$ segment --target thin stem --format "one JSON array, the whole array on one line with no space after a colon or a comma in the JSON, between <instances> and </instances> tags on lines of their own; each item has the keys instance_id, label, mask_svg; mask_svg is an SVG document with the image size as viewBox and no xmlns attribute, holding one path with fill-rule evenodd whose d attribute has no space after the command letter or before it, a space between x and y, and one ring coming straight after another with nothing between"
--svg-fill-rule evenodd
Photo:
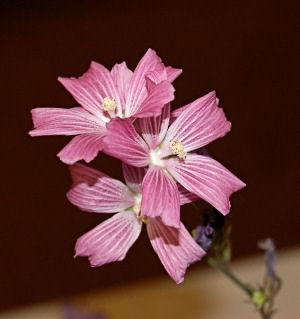
<instances>
[{"instance_id":1,"label":"thin stem","mask_svg":"<svg viewBox=\"0 0 300 319\"><path fill-rule=\"evenodd\" d=\"M222 272L228 278L233 282L240 288L251 298L253 294L253 290L239 279L239 278L235 276L227 266L221 263L220 263L215 259L211 257L208 257L207 260L208 264ZM262 319L271 319L271 315L270 314L266 314L263 309L258 309Z\"/></svg>"},{"instance_id":2,"label":"thin stem","mask_svg":"<svg viewBox=\"0 0 300 319\"><path fill-rule=\"evenodd\" d=\"M268 315L263 312L263 310L260 310L259 312L261 316L262 319L271 319L271 315Z\"/></svg>"},{"instance_id":3,"label":"thin stem","mask_svg":"<svg viewBox=\"0 0 300 319\"><path fill-rule=\"evenodd\" d=\"M245 284L231 272L229 268L224 265L220 263L215 259L211 257L208 257L207 260L208 264L217 269L227 276L227 278L228 278L244 291L248 296L252 297L253 292L251 288L250 288Z\"/></svg>"}]
</instances>

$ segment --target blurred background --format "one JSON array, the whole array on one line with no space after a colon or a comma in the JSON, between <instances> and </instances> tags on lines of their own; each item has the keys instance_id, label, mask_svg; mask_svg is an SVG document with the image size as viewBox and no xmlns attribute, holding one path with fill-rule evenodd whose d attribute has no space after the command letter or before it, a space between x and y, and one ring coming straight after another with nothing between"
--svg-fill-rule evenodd
<instances>
[{"instance_id":1,"label":"blurred background","mask_svg":"<svg viewBox=\"0 0 300 319\"><path fill-rule=\"evenodd\" d=\"M233 225L234 258L246 256L257 252L256 241L269 236L276 241L278 248L283 249L300 243L297 180L298 165L296 136L298 103L297 90L299 86L299 42L296 34L299 7L296 1L164 1L158 2L115 1L0 1L1 72L1 181L0 282L0 310L95 289L104 289L147 278L167 277L144 232L123 262L92 269L85 258L73 260L75 242L78 237L108 217L81 212L67 201L65 194L71 184L67 167L55 156L68 141L70 137L30 137L27 132L32 129L30 110L35 107L72 107L78 105L57 80L58 76L79 76L86 71L92 59L110 68L116 63L125 61L132 70L149 47L155 49L165 64L183 69L183 74L175 81L176 99L172 106L175 109L215 89L228 118L233 123L232 130L227 136L212 143L207 148L210 155L227 167L247 184L246 188L231 197L232 210L228 218ZM120 162L101 154L90 165L116 178L122 179ZM200 223L200 212L187 205L182 212L183 220L190 230ZM207 207L206 203L199 201L199 208ZM191 267L201 267L201 262Z\"/></svg>"}]
</instances>

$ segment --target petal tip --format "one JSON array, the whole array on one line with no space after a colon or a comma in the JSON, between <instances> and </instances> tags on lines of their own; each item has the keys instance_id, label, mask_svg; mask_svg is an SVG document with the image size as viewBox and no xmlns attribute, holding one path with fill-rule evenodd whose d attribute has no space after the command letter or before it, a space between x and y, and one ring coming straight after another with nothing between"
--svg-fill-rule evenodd
<instances>
[{"instance_id":1,"label":"petal tip","mask_svg":"<svg viewBox=\"0 0 300 319\"><path fill-rule=\"evenodd\" d=\"M157 54L156 53L156 51L154 49L150 48L148 48L146 52L147 53Z\"/></svg>"},{"instance_id":2,"label":"petal tip","mask_svg":"<svg viewBox=\"0 0 300 319\"><path fill-rule=\"evenodd\" d=\"M57 155L58 158L64 163L68 165L72 165L76 163L76 161L75 160L71 160L66 157L62 152L61 150Z\"/></svg>"},{"instance_id":3,"label":"petal tip","mask_svg":"<svg viewBox=\"0 0 300 319\"><path fill-rule=\"evenodd\" d=\"M90 67L93 68L94 67L98 67L100 64L99 63L95 61L91 61L90 63Z\"/></svg>"},{"instance_id":4,"label":"petal tip","mask_svg":"<svg viewBox=\"0 0 300 319\"><path fill-rule=\"evenodd\" d=\"M230 213L231 205L230 201L228 199L228 201L222 209L220 207L220 210L219 210L221 214L225 216L229 214Z\"/></svg>"},{"instance_id":5,"label":"petal tip","mask_svg":"<svg viewBox=\"0 0 300 319\"><path fill-rule=\"evenodd\" d=\"M184 276L181 277L177 279L174 279L175 283L178 285L184 282Z\"/></svg>"},{"instance_id":6,"label":"petal tip","mask_svg":"<svg viewBox=\"0 0 300 319\"><path fill-rule=\"evenodd\" d=\"M244 189L247 185L247 184L240 180L239 181L238 185L237 183L237 187L236 191L238 191Z\"/></svg>"},{"instance_id":7,"label":"petal tip","mask_svg":"<svg viewBox=\"0 0 300 319\"><path fill-rule=\"evenodd\" d=\"M60 76L58 76L57 79L61 84L65 84L64 83L67 79L67 78Z\"/></svg>"},{"instance_id":8,"label":"petal tip","mask_svg":"<svg viewBox=\"0 0 300 319\"><path fill-rule=\"evenodd\" d=\"M215 98L216 98L216 90L211 90L213 91L209 92L209 95Z\"/></svg>"}]
</instances>

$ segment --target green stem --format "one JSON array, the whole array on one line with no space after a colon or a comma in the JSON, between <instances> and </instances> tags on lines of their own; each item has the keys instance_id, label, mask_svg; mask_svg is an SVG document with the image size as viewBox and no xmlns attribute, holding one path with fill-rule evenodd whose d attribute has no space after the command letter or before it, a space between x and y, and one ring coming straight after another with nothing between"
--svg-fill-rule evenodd
<instances>
[{"instance_id":1,"label":"green stem","mask_svg":"<svg viewBox=\"0 0 300 319\"><path fill-rule=\"evenodd\" d=\"M261 309L260 314L262 319L271 319L271 315L269 315L265 314Z\"/></svg>"},{"instance_id":2,"label":"green stem","mask_svg":"<svg viewBox=\"0 0 300 319\"><path fill-rule=\"evenodd\" d=\"M208 257L207 260L208 264L222 272L224 274L233 282L247 294L251 299L253 292L251 288L250 288L245 284L231 272L229 268L223 264L220 263L215 259L211 257Z\"/></svg>"},{"instance_id":3,"label":"green stem","mask_svg":"<svg viewBox=\"0 0 300 319\"><path fill-rule=\"evenodd\" d=\"M208 264L214 268L219 270L220 271L228 278L246 293L250 298L251 299L253 294L253 290L247 285L241 281L238 277L235 276L227 266L221 263L220 263L215 259L211 257L208 257L207 260ZM270 319L271 315L265 313L263 309L258 309L262 319Z\"/></svg>"}]
</instances>

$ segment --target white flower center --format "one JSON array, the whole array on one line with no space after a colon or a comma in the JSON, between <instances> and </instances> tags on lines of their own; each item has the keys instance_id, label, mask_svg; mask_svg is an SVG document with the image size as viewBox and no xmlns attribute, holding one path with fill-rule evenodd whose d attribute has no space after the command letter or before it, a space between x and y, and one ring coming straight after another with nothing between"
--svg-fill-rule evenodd
<instances>
[{"instance_id":1,"label":"white flower center","mask_svg":"<svg viewBox=\"0 0 300 319\"><path fill-rule=\"evenodd\" d=\"M155 150L151 150L150 153L150 157L151 165L156 166L164 167L164 162L161 158L162 154L161 155L161 150L157 150L157 149Z\"/></svg>"},{"instance_id":2,"label":"white flower center","mask_svg":"<svg viewBox=\"0 0 300 319\"><path fill-rule=\"evenodd\" d=\"M132 209L132 210L136 215L140 222L146 223L147 221L147 216L142 215L141 212L141 206L142 194L135 194L135 203Z\"/></svg>"},{"instance_id":3,"label":"white flower center","mask_svg":"<svg viewBox=\"0 0 300 319\"><path fill-rule=\"evenodd\" d=\"M187 153L184 149L184 147L182 143L180 141L176 140L171 140L169 144L169 148L172 152L172 153L176 155L181 159L185 159L187 154Z\"/></svg>"},{"instance_id":4,"label":"white flower center","mask_svg":"<svg viewBox=\"0 0 300 319\"><path fill-rule=\"evenodd\" d=\"M103 99L102 106L103 110L110 112L115 111L116 107L117 107L117 103L115 99L112 99L108 97L106 97Z\"/></svg>"},{"instance_id":5,"label":"white flower center","mask_svg":"<svg viewBox=\"0 0 300 319\"><path fill-rule=\"evenodd\" d=\"M134 195L135 199L135 203L132 209L134 213L138 216L140 215L141 204L142 196L141 194L136 194Z\"/></svg>"}]
</instances>

